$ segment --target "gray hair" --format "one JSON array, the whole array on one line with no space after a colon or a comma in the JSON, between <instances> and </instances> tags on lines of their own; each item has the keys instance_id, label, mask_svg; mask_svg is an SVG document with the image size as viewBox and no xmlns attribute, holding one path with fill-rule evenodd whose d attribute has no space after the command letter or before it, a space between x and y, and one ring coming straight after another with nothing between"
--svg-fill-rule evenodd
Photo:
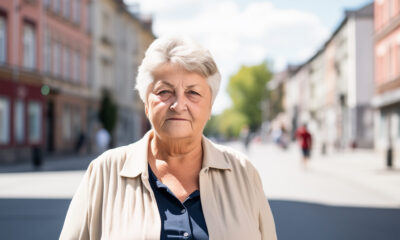
<instances>
[{"instance_id":1,"label":"gray hair","mask_svg":"<svg viewBox=\"0 0 400 240\"><path fill-rule=\"evenodd\" d=\"M147 104L147 95L149 90L148 88L154 82L153 73L159 66L167 63L176 64L188 71L197 73L206 78L211 90L212 96L212 103L213 103L218 92L220 85L221 77L216 64L212 57L211 53L207 50L188 37L176 36L166 36L157 39L150 45L146 52L142 63L139 67L136 82L136 87L143 102Z\"/></svg>"}]
</instances>

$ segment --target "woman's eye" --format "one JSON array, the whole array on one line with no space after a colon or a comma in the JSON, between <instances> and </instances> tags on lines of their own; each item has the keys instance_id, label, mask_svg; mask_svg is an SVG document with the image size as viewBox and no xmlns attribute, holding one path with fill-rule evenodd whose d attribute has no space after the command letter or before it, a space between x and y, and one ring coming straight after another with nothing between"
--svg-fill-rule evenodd
<instances>
[{"instance_id":1,"label":"woman's eye","mask_svg":"<svg viewBox=\"0 0 400 240\"><path fill-rule=\"evenodd\" d=\"M167 90L163 90L161 91L160 91L156 94L160 95L167 94L171 92Z\"/></svg>"},{"instance_id":2,"label":"woman's eye","mask_svg":"<svg viewBox=\"0 0 400 240\"><path fill-rule=\"evenodd\" d=\"M190 94L195 95L200 95L198 92L194 91L189 91Z\"/></svg>"}]
</instances>

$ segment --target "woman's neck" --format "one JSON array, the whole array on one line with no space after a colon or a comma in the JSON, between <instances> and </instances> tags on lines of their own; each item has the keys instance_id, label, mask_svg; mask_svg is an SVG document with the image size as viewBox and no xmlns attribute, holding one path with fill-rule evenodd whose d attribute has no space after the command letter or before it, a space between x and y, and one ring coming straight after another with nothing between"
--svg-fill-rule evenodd
<instances>
[{"instance_id":1,"label":"woman's neck","mask_svg":"<svg viewBox=\"0 0 400 240\"><path fill-rule=\"evenodd\" d=\"M187 168L196 169L200 170L202 162L202 140L201 136L197 138L193 139L182 139L180 140L162 139L153 132L149 140L149 153L155 162L161 163L164 167L173 168ZM159 168L159 164L155 164L158 165Z\"/></svg>"}]
</instances>

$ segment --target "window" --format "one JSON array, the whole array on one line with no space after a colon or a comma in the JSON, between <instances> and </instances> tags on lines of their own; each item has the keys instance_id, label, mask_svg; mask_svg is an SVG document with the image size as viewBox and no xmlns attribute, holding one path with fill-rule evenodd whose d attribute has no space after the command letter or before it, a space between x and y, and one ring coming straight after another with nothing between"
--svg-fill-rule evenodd
<instances>
[{"instance_id":1,"label":"window","mask_svg":"<svg viewBox=\"0 0 400 240\"><path fill-rule=\"evenodd\" d=\"M43 4L45 8L48 8L50 5L50 0L43 0Z\"/></svg>"},{"instance_id":2,"label":"window","mask_svg":"<svg viewBox=\"0 0 400 240\"><path fill-rule=\"evenodd\" d=\"M7 24L6 19L5 17L0 15L0 63L4 63L6 62L7 48Z\"/></svg>"},{"instance_id":3,"label":"window","mask_svg":"<svg viewBox=\"0 0 400 240\"><path fill-rule=\"evenodd\" d=\"M91 21L92 23L91 19L92 11L91 13L92 6L91 8L91 3L89 2L86 6L86 19L87 17L86 26L86 30L89 34L91 31Z\"/></svg>"},{"instance_id":4,"label":"window","mask_svg":"<svg viewBox=\"0 0 400 240\"><path fill-rule=\"evenodd\" d=\"M63 68L64 78L68 80L70 77L70 53L68 47L66 47L64 48L63 59Z\"/></svg>"},{"instance_id":5,"label":"window","mask_svg":"<svg viewBox=\"0 0 400 240\"><path fill-rule=\"evenodd\" d=\"M21 143L24 141L25 133L25 120L24 107L24 103L22 100L18 100L15 102L14 115L14 129L15 139L17 143Z\"/></svg>"},{"instance_id":6,"label":"window","mask_svg":"<svg viewBox=\"0 0 400 240\"><path fill-rule=\"evenodd\" d=\"M10 106L9 99L4 97L0 97L0 144L8 144L9 142L10 119Z\"/></svg>"},{"instance_id":7,"label":"window","mask_svg":"<svg viewBox=\"0 0 400 240\"><path fill-rule=\"evenodd\" d=\"M41 137L41 129L42 115L41 106L39 102L34 101L29 103L28 107L28 111L29 131L29 141L33 143L36 142L40 141Z\"/></svg>"},{"instance_id":8,"label":"window","mask_svg":"<svg viewBox=\"0 0 400 240\"><path fill-rule=\"evenodd\" d=\"M77 23L81 22L80 21L80 0L73 0L73 21Z\"/></svg>"},{"instance_id":9,"label":"window","mask_svg":"<svg viewBox=\"0 0 400 240\"><path fill-rule=\"evenodd\" d=\"M68 0L63 0L63 13L64 17L68 19L70 16L70 1Z\"/></svg>"},{"instance_id":10,"label":"window","mask_svg":"<svg viewBox=\"0 0 400 240\"><path fill-rule=\"evenodd\" d=\"M60 7L61 3L59 2L62 0L54 0L53 3L53 8L56 13L58 13L60 11Z\"/></svg>"},{"instance_id":11,"label":"window","mask_svg":"<svg viewBox=\"0 0 400 240\"><path fill-rule=\"evenodd\" d=\"M74 55L74 63L73 63L74 65L73 78L76 82L80 82L81 79L80 78L81 74L80 76L80 56L79 52L75 52Z\"/></svg>"},{"instance_id":12,"label":"window","mask_svg":"<svg viewBox=\"0 0 400 240\"><path fill-rule=\"evenodd\" d=\"M71 131L72 131L71 126L71 110L69 106L70 105L64 105L62 119L63 123L62 125L63 135L63 139L68 141L69 140L70 140L72 136Z\"/></svg>"},{"instance_id":13,"label":"window","mask_svg":"<svg viewBox=\"0 0 400 240\"><path fill-rule=\"evenodd\" d=\"M35 33L34 26L30 24L26 23L25 22L23 33L23 58L24 56L23 62L23 66L26 68L34 69L36 64L35 58L36 54L36 48Z\"/></svg>"},{"instance_id":14,"label":"window","mask_svg":"<svg viewBox=\"0 0 400 240\"><path fill-rule=\"evenodd\" d=\"M88 86L93 87L92 78L91 80L90 65L90 57L88 57L86 61L87 61L86 64L86 82L85 80L86 86Z\"/></svg>"},{"instance_id":15,"label":"window","mask_svg":"<svg viewBox=\"0 0 400 240\"><path fill-rule=\"evenodd\" d=\"M388 3L388 18L391 19L393 17L394 13L394 0L389 0Z\"/></svg>"},{"instance_id":16,"label":"window","mask_svg":"<svg viewBox=\"0 0 400 240\"><path fill-rule=\"evenodd\" d=\"M53 45L54 49L53 54L54 52L53 61L53 71L54 75L59 76L60 74L60 67L61 69L60 62L60 44L56 42L54 42Z\"/></svg>"},{"instance_id":17,"label":"window","mask_svg":"<svg viewBox=\"0 0 400 240\"><path fill-rule=\"evenodd\" d=\"M50 32L46 31L45 34L44 44L43 53L44 71L45 73L49 73L51 70L51 39Z\"/></svg>"},{"instance_id":18,"label":"window","mask_svg":"<svg viewBox=\"0 0 400 240\"><path fill-rule=\"evenodd\" d=\"M391 81L393 76L392 75L393 66L392 65L392 49L391 45L389 45L387 51L387 63L386 61L387 67L387 74L386 81Z\"/></svg>"},{"instance_id":19,"label":"window","mask_svg":"<svg viewBox=\"0 0 400 240\"><path fill-rule=\"evenodd\" d=\"M386 113L382 112L381 111L380 120L380 139L386 139L387 137L387 118Z\"/></svg>"}]
</instances>

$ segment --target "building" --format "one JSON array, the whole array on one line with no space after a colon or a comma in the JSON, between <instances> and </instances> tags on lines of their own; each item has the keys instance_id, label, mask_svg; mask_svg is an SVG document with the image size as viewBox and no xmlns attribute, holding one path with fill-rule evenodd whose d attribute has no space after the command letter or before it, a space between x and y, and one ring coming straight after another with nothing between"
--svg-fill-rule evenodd
<instances>
[{"instance_id":1,"label":"building","mask_svg":"<svg viewBox=\"0 0 400 240\"><path fill-rule=\"evenodd\" d=\"M0 155L1 162L12 162L30 160L32 147L49 151L73 149L76 137L80 129L84 129L85 107L83 100L86 96L87 91L86 66L89 53L87 51L90 47L90 37L87 33L86 12L87 1L73 0L69 1L47 0L15 0L0 2L0 95Z\"/></svg>"},{"instance_id":2,"label":"building","mask_svg":"<svg viewBox=\"0 0 400 240\"><path fill-rule=\"evenodd\" d=\"M98 80L94 84L92 89L92 94L97 101L101 99L101 93L103 89L107 89L111 92L118 109L118 114L116 128L113 134L114 144L116 146L128 144L142 137L145 132L149 129L144 111L143 104L134 89L137 72L138 67L144 57L144 53L147 48L154 39L154 36L151 30L151 22L144 21L136 15L128 11L127 7L122 0L100 0L92 2L93 24L92 35L93 43L92 47L93 57L93 77Z\"/></svg>"},{"instance_id":3,"label":"building","mask_svg":"<svg viewBox=\"0 0 400 240\"><path fill-rule=\"evenodd\" d=\"M394 148L396 154L400 151L400 2L392 0L376 0L374 9L375 13L374 29L375 43L374 49L375 57L375 88L373 104L376 109L375 118L375 148L379 151L385 151L389 148Z\"/></svg>"},{"instance_id":4,"label":"building","mask_svg":"<svg viewBox=\"0 0 400 240\"><path fill-rule=\"evenodd\" d=\"M30 161L34 147L46 154L74 153L80 138L84 135L87 142L82 152L90 152L98 122L98 112L101 89L106 88L112 91L119 109L119 121L117 125L116 144L121 145L139 139L148 128L147 121L144 115L143 106L133 90L135 82L137 67L144 55L144 51L154 38L151 29L151 21L143 21L128 11L122 0L14 0L10 1L0 1L0 163Z\"/></svg>"},{"instance_id":5,"label":"building","mask_svg":"<svg viewBox=\"0 0 400 240\"><path fill-rule=\"evenodd\" d=\"M76 145L80 134L87 134L88 130L88 115L92 107L90 101L91 96L90 89L92 82L89 69L91 53L90 12L90 0L66 0L62 1L56 0L43 0L38 2L37 8L44 12L42 22L43 26L42 39L40 43L42 47L38 55L43 61L42 73L43 79L43 83L51 89L46 97L47 102L45 119L46 129L46 148L47 152L63 153L75 151Z\"/></svg>"},{"instance_id":6,"label":"building","mask_svg":"<svg viewBox=\"0 0 400 240\"><path fill-rule=\"evenodd\" d=\"M295 72L287 82L286 87L286 111L290 115L292 128L301 123L307 123L314 134L315 143L322 152L327 152L350 147L373 148L373 109L371 105L371 99L373 95L373 4L369 4L359 9L345 12L345 17L330 37L316 53Z\"/></svg>"}]
</instances>

